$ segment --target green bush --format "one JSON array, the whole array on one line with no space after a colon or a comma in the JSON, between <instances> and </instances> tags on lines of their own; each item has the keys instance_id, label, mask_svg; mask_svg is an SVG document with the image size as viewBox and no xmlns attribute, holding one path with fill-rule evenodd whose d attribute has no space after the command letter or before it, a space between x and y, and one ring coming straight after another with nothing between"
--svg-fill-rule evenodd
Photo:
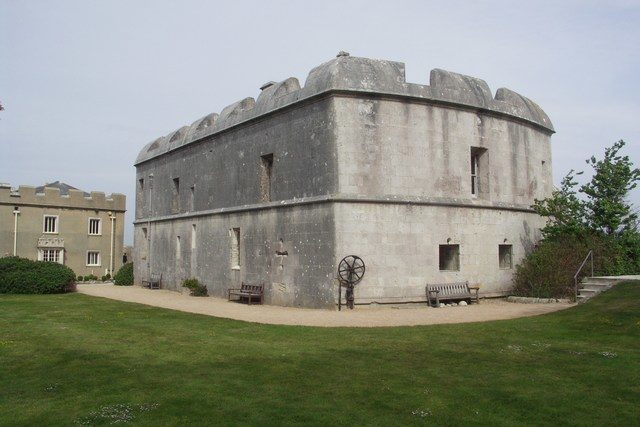
<instances>
[{"instance_id":1,"label":"green bush","mask_svg":"<svg viewBox=\"0 0 640 427\"><path fill-rule=\"evenodd\" d=\"M107 281L111 278L110 274L106 274L101 277L101 281L103 282Z\"/></svg>"},{"instance_id":2,"label":"green bush","mask_svg":"<svg viewBox=\"0 0 640 427\"><path fill-rule=\"evenodd\" d=\"M603 275L638 274L638 258L634 258L635 253L629 253L629 242L599 233L579 237L566 235L552 239L543 240L535 250L528 254L516 268L513 280L513 295L547 298L573 298L575 294L574 275L590 249L594 254L594 275ZM580 278L591 273L591 268L589 260L583 269ZM630 235L629 240L635 238Z\"/></svg>"},{"instance_id":3,"label":"green bush","mask_svg":"<svg viewBox=\"0 0 640 427\"><path fill-rule=\"evenodd\" d=\"M5 257L0 259L0 293L17 294L46 294L61 293L75 291L75 281L76 275L70 268L60 264L52 262L36 261L18 257Z\"/></svg>"},{"instance_id":4,"label":"green bush","mask_svg":"<svg viewBox=\"0 0 640 427\"><path fill-rule=\"evenodd\" d=\"M200 283L196 278L190 278L183 281L182 286L190 289L190 296L206 296L208 295L206 286Z\"/></svg>"},{"instance_id":5,"label":"green bush","mask_svg":"<svg viewBox=\"0 0 640 427\"><path fill-rule=\"evenodd\" d=\"M84 277L85 282L86 281L94 281L98 280L98 277L95 275L91 274Z\"/></svg>"},{"instance_id":6,"label":"green bush","mask_svg":"<svg viewBox=\"0 0 640 427\"><path fill-rule=\"evenodd\" d=\"M84 277L80 275L78 277L77 275L77 280L78 282L82 282L84 279Z\"/></svg>"},{"instance_id":7,"label":"green bush","mask_svg":"<svg viewBox=\"0 0 640 427\"><path fill-rule=\"evenodd\" d=\"M114 276L114 284L120 286L130 286L134 284L133 262L124 264Z\"/></svg>"}]
</instances>

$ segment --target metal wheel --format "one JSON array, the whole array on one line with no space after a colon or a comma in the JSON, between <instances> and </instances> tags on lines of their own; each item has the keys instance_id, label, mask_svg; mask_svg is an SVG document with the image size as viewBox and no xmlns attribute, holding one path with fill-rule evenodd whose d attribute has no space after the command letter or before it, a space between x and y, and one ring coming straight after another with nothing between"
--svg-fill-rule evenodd
<instances>
[{"instance_id":1,"label":"metal wheel","mask_svg":"<svg viewBox=\"0 0 640 427\"><path fill-rule=\"evenodd\" d=\"M359 257L355 255L350 255L343 258L338 265L338 277L341 282L348 285L354 285L360 281L364 275L365 271L365 265L363 260Z\"/></svg>"}]
</instances>

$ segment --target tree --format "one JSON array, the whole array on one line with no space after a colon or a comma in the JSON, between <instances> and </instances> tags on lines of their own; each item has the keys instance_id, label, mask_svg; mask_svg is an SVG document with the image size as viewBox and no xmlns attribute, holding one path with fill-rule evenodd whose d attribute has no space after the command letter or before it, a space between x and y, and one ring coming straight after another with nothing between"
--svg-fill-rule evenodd
<instances>
[{"instance_id":1,"label":"tree","mask_svg":"<svg viewBox=\"0 0 640 427\"><path fill-rule=\"evenodd\" d=\"M626 145L622 139L610 147L606 149L604 159L598 160L593 156L585 162L594 168L594 174L590 182L581 187L580 191L586 195L586 200L584 204L588 226L593 230L602 232L608 235L621 235L634 229L639 216L633 210L632 206L627 200L628 193L635 188L640 180L640 169L634 167L628 156L622 156L617 153Z\"/></svg>"},{"instance_id":2,"label":"tree","mask_svg":"<svg viewBox=\"0 0 640 427\"><path fill-rule=\"evenodd\" d=\"M574 177L583 173L572 170L563 178L560 189L554 190L551 197L543 200L536 200L532 208L540 215L548 218L546 225L541 231L544 237L553 239L562 236L581 236L586 232L585 209L584 202L579 199L575 188L577 184Z\"/></svg>"}]
</instances>

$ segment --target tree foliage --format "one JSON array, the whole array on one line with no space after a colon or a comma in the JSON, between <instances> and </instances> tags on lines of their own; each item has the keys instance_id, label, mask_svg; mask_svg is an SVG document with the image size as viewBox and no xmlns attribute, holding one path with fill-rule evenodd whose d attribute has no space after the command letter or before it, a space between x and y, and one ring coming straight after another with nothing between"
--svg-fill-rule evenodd
<instances>
[{"instance_id":1,"label":"tree foliage","mask_svg":"<svg viewBox=\"0 0 640 427\"><path fill-rule=\"evenodd\" d=\"M581 187L580 191L586 195L585 209L587 222L590 229L600 231L610 235L620 235L634 229L636 225L637 214L633 212L631 204L627 200L628 193L635 188L640 178L640 169L634 167L628 156L622 156L617 153L626 145L622 139L610 147L606 149L604 159L598 160L593 156L585 162L593 168L595 172L591 181Z\"/></svg>"},{"instance_id":2,"label":"tree foliage","mask_svg":"<svg viewBox=\"0 0 640 427\"><path fill-rule=\"evenodd\" d=\"M590 182L577 188L576 176L583 173L572 170L562 180L561 187L553 192L550 198L535 201L533 208L539 215L549 218L542 231L544 238L555 238L568 235L579 236L594 232L599 232L609 235L621 236L630 232L637 232L637 216L627 198L629 192L635 188L640 180L640 170L634 167L629 157L617 154L626 144L621 140L606 149L604 158L600 161L593 156L585 161L594 168L594 173Z\"/></svg>"},{"instance_id":3,"label":"tree foliage","mask_svg":"<svg viewBox=\"0 0 640 427\"><path fill-rule=\"evenodd\" d=\"M540 215L548 218L547 224L541 231L545 237L554 238L567 235L574 236L579 236L585 233L585 220L584 203L577 197L575 176L583 173L572 170L563 178L560 189L554 190L551 197L543 200L536 200L532 208Z\"/></svg>"},{"instance_id":4,"label":"tree foliage","mask_svg":"<svg viewBox=\"0 0 640 427\"><path fill-rule=\"evenodd\" d=\"M556 297L570 297L575 294L573 275L588 252L593 250L595 274L615 275L640 273L640 231L638 227L638 216L627 199L629 192L635 188L640 180L640 172L628 157L619 154L626 143L621 140L605 150L604 158L600 160L593 156L585 161L595 170L590 182L578 187L575 177L583 173L572 170L563 178L560 188L554 191L549 198L535 201L533 208L538 214L548 219L542 233L544 238L536 250L526 256L516 270L513 281L515 294L533 296Z\"/></svg>"}]
</instances>

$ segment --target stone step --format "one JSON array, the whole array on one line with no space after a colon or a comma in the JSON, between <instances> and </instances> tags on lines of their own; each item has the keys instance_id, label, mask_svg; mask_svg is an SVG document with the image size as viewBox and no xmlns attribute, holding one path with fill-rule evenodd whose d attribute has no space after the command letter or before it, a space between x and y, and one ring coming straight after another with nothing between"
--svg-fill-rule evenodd
<instances>
[{"instance_id":1,"label":"stone step","mask_svg":"<svg viewBox=\"0 0 640 427\"><path fill-rule=\"evenodd\" d=\"M582 282L582 289L587 289L591 290L602 291L610 289L612 286L607 284L599 283Z\"/></svg>"},{"instance_id":2,"label":"stone step","mask_svg":"<svg viewBox=\"0 0 640 427\"><path fill-rule=\"evenodd\" d=\"M584 277L582 282L601 283L608 284L612 284L618 281L619 281L619 279L607 277L599 277L595 276L597 277Z\"/></svg>"},{"instance_id":3,"label":"stone step","mask_svg":"<svg viewBox=\"0 0 640 427\"><path fill-rule=\"evenodd\" d=\"M583 296L590 297L594 296L600 293L602 291L597 290L585 289L580 289L579 292L579 296Z\"/></svg>"}]
</instances>

